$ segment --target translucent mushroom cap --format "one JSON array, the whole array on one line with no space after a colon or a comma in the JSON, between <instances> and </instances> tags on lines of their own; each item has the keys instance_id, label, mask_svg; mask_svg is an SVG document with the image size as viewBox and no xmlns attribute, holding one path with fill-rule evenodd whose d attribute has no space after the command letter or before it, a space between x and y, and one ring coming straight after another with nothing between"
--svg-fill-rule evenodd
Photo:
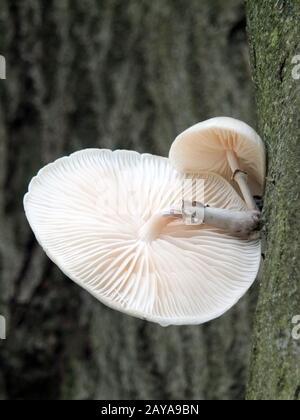
<instances>
[{"instance_id":1,"label":"translucent mushroom cap","mask_svg":"<svg viewBox=\"0 0 300 420\"><path fill-rule=\"evenodd\" d=\"M226 151L231 150L235 152L238 158L240 165L240 169L247 172L250 189L253 195L262 196L264 191L265 183L266 161L265 148L262 140L255 130L245 123L236 119L225 117L217 117L197 124L189 128L180 134L175 140L171 147L169 156L171 164L180 172L211 171L219 174L224 177L230 182L232 178L232 173L226 157Z\"/></svg>"},{"instance_id":2,"label":"translucent mushroom cap","mask_svg":"<svg viewBox=\"0 0 300 420\"><path fill-rule=\"evenodd\" d=\"M38 241L52 261L57 264L64 273L106 305L123 312L164 325L175 324L200 324L219 316L234 305L255 280L260 262L260 241L238 239L216 229L203 225L197 227L184 225L180 220L155 225L156 230L149 240L144 231L149 220L182 199L183 176L173 169L166 158L149 155L142 155L135 152L88 149L57 160L43 168L31 182L24 200L26 215ZM203 173L196 176L203 186L205 202L211 206L230 209L245 210L245 205L230 184L218 175Z\"/></svg>"}]
</instances>

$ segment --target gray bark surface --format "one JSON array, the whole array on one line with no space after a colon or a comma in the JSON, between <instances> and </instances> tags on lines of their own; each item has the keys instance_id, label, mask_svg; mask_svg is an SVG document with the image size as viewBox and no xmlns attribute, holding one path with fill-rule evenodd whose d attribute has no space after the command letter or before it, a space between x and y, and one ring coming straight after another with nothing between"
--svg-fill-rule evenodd
<instances>
[{"instance_id":1,"label":"gray bark surface","mask_svg":"<svg viewBox=\"0 0 300 420\"><path fill-rule=\"evenodd\" d=\"M161 399L238 399L244 397L249 352L252 314L256 295L253 291L225 316L204 326L162 328L127 316L108 309L62 275L38 246L24 216L22 199L31 178L42 166L58 157L86 147L125 148L167 155L170 143L179 132L194 123L213 116L226 115L240 118L251 124L255 121L252 89L245 28L245 12L241 0L188 0L128 0L73 0L1 0L0 19L0 51L7 59L7 80L0 82L0 313L7 318L7 341L0 341L0 398L90 399Z\"/></svg>"}]
</instances>

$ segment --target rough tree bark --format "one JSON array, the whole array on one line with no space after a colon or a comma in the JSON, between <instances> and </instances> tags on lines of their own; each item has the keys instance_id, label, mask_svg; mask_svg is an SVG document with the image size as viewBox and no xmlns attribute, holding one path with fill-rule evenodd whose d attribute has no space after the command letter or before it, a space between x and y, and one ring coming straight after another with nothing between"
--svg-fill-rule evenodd
<instances>
[{"instance_id":1,"label":"rough tree bark","mask_svg":"<svg viewBox=\"0 0 300 420\"><path fill-rule=\"evenodd\" d=\"M264 234L266 246L265 253L266 257L261 281L255 325L254 340L248 394L248 399L300 399L300 341L292 338L293 317L300 314L300 244L299 239L300 221L299 217L300 205L300 144L299 140L300 126L300 80L295 77L298 73L292 58L300 54L300 0L287 1L249 0L247 5L253 69L257 91L260 131L267 144L269 159L269 170L264 214L265 224Z\"/></svg>"},{"instance_id":2,"label":"rough tree bark","mask_svg":"<svg viewBox=\"0 0 300 420\"><path fill-rule=\"evenodd\" d=\"M35 241L24 217L22 199L30 179L40 167L62 155L87 147L132 148L136 150L166 154L172 140L181 130L198 121L216 115L230 115L254 124L254 109L245 28L245 13L242 0L130 0L126 2L122 0L1 0L0 19L0 51L7 59L7 81L0 81L0 206L1 235L0 244L0 313L6 316L8 324L8 340L0 342L0 398L114 399L125 398L186 398L235 399L244 397L252 314L255 298L254 291L223 318L202 327L170 327L166 329L111 311L66 279L48 259Z\"/></svg>"}]
</instances>

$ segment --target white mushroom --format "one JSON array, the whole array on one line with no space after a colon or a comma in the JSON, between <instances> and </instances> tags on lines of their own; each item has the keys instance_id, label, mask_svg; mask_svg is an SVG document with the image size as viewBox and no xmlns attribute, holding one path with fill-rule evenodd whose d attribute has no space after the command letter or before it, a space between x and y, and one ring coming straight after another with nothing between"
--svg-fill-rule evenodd
<instances>
[{"instance_id":1,"label":"white mushroom","mask_svg":"<svg viewBox=\"0 0 300 420\"><path fill-rule=\"evenodd\" d=\"M188 172L211 171L219 174L229 181L236 181L249 210L256 210L257 208L253 196L262 196L264 191L265 181L266 164L265 147L260 137L250 126L243 122L229 117L217 117L197 124L187 129L177 137L171 147L169 157L172 164L178 171L184 173Z\"/></svg>"},{"instance_id":2,"label":"white mushroom","mask_svg":"<svg viewBox=\"0 0 300 420\"><path fill-rule=\"evenodd\" d=\"M180 207L184 177L171 167L167 159L150 155L141 155L135 152L88 149L58 160L42 169L31 182L24 200L26 215L37 239L47 254L60 268L64 273L106 305L126 313L164 325L175 324L199 324L220 316L237 302L255 280L260 262L260 241L239 238L221 229L205 224L198 226L184 224L173 209ZM208 204L206 217L212 217L209 209L222 209L228 212L242 212L247 210L244 202L226 180L219 176L208 173L199 173L196 178L202 182L204 203Z\"/></svg>"}]
</instances>

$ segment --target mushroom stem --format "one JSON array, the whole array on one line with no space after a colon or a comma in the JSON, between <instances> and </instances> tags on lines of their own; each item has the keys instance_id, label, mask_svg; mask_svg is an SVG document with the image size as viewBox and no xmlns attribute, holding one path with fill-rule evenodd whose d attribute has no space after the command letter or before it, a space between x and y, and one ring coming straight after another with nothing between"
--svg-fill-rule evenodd
<instances>
[{"instance_id":1,"label":"mushroom stem","mask_svg":"<svg viewBox=\"0 0 300 420\"><path fill-rule=\"evenodd\" d=\"M243 211L224 209L220 208L206 207L201 203L184 201L182 208L182 216L185 223L195 225L207 224L211 226L228 232L235 235L246 237L253 236L253 232L258 233L261 213L257 210L249 210ZM193 223L189 223L191 219ZM192 215L192 218L189 216Z\"/></svg>"},{"instance_id":2,"label":"mushroom stem","mask_svg":"<svg viewBox=\"0 0 300 420\"><path fill-rule=\"evenodd\" d=\"M206 207L204 213L204 223L211 226L224 230L232 234L243 237L249 237L254 231L258 230L259 226L260 218L260 212L256 210L241 211L237 211L217 208Z\"/></svg>"},{"instance_id":3,"label":"mushroom stem","mask_svg":"<svg viewBox=\"0 0 300 420\"><path fill-rule=\"evenodd\" d=\"M223 230L234 235L246 238L250 237L254 239L259 235L258 231L260 220L260 212L256 210L240 211L209 207L185 206L183 212L192 213L200 209L199 219L203 218L203 224ZM140 239L146 242L151 242L158 238L165 226L174 221L183 218L183 215L182 210L177 210L172 209L153 215L143 226L140 231ZM194 223L193 226L201 226L202 223Z\"/></svg>"},{"instance_id":4,"label":"mushroom stem","mask_svg":"<svg viewBox=\"0 0 300 420\"><path fill-rule=\"evenodd\" d=\"M249 188L248 181L247 183L247 178L248 178L246 173L240 169L240 167L238 159L234 151L230 150L227 150L226 155L227 155L227 159L233 174L233 178L236 183L238 184L243 196L247 206L249 210L258 210L254 199Z\"/></svg>"}]
</instances>

